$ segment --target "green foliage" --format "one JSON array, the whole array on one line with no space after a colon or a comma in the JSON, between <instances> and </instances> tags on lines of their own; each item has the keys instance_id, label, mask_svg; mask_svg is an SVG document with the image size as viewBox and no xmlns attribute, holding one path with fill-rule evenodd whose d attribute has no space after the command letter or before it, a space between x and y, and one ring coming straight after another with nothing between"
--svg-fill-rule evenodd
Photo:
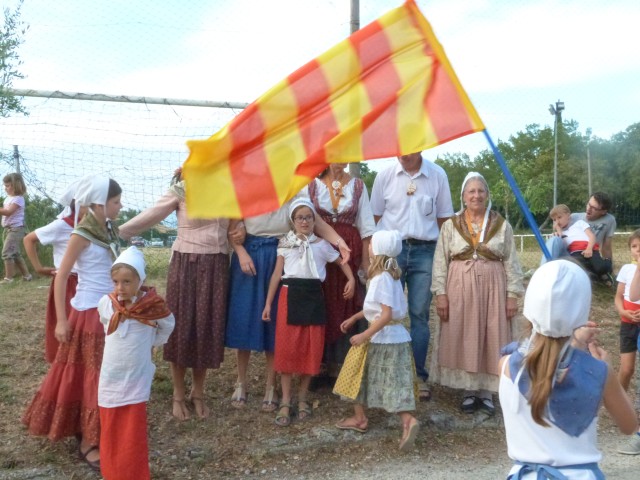
<instances>
[{"instance_id":1,"label":"green foliage","mask_svg":"<svg viewBox=\"0 0 640 480\"><path fill-rule=\"evenodd\" d=\"M23 38L28 28L19 18L23 0L21 0L13 13L7 8L4 9L4 24L0 30L0 116L7 117L13 112L26 114L27 112L21 103L21 99L17 98L11 91L12 83L14 79L21 79L25 76L19 72L19 68L22 62L19 58L17 51L18 47L24 42Z\"/></svg>"}]
</instances>

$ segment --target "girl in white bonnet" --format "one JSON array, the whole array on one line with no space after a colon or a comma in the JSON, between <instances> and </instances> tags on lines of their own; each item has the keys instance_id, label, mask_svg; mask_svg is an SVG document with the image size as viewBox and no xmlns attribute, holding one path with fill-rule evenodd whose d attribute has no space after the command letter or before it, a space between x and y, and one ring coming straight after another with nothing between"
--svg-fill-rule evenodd
<instances>
[{"instance_id":1,"label":"girl in white bonnet","mask_svg":"<svg viewBox=\"0 0 640 480\"><path fill-rule=\"evenodd\" d=\"M351 348L336 382L334 393L355 401L354 416L340 420L335 426L340 429L365 433L368 429L365 407L383 409L390 413L398 413L402 423L402 434L399 447L402 452L409 450L413 445L419 429L419 421L410 413L415 411L416 396L415 373L410 334L400 322L407 316L407 303L400 279L401 271L395 258L403 248L399 231L379 231L373 234L369 247L370 263L368 274L370 281L362 311L355 314L341 324L341 329L345 334L360 318L366 318L369 323L367 330L351 337Z\"/></svg>"},{"instance_id":2,"label":"girl in white bonnet","mask_svg":"<svg viewBox=\"0 0 640 480\"><path fill-rule=\"evenodd\" d=\"M591 287L588 275L577 265L564 259L547 263L538 269L531 279L526 293L523 314L532 323L533 334L513 352L500 360L500 375L499 396L503 412L509 456L515 461L507 479L601 479L605 478L598 465L602 455L597 446L597 419L601 402L622 432L629 434L637 430L637 420L632 405L608 362L608 355L595 341L597 330L594 323L588 322L591 300Z\"/></svg>"}]
</instances>

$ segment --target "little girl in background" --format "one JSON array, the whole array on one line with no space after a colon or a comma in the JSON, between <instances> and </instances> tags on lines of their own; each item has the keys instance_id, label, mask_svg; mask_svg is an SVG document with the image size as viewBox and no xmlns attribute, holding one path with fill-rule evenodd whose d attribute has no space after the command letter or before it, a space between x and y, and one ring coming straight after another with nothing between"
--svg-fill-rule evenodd
<instances>
[{"instance_id":1,"label":"little girl in background","mask_svg":"<svg viewBox=\"0 0 640 480\"><path fill-rule=\"evenodd\" d=\"M101 470L104 479L133 480L150 479L148 456L147 423L146 405L149 399L155 368L152 359L152 348L164 345L173 330L175 321L164 300L156 293L155 288L142 286L146 277L143 253L135 247L130 247L117 258L111 270L114 290L99 301L98 310L106 335L98 392L98 403L100 411L101 433L100 438Z\"/></svg>"},{"instance_id":2,"label":"little girl in background","mask_svg":"<svg viewBox=\"0 0 640 480\"><path fill-rule=\"evenodd\" d=\"M556 260L542 265L531 278L524 300L524 315L531 323L534 334L511 354L502 358L499 363L501 372L499 388L499 397L502 408L509 456L515 463L507 478L520 479L553 478L558 479L605 479L597 464L602 456L597 446L597 427L598 411L602 402L613 420L623 433L632 434L638 425L634 410L608 361L606 352L594 342L597 331L594 323L588 321L591 302L591 285L588 276L581 267L570 261Z\"/></svg>"},{"instance_id":3,"label":"little girl in background","mask_svg":"<svg viewBox=\"0 0 640 480\"><path fill-rule=\"evenodd\" d=\"M12 173L7 175L3 179L4 187L7 194L2 208L0 208L0 215L2 215L3 239L2 260L3 258L5 269L5 275L4 279L0 281L0 284L7 284L12 282L16 273L16 267L21 271L24 281L31 281L32 277L22 256L20 251L22 240L25 234L25 201L24 196L26 192L26 186L20 173Z\"/></svg>"},{"instance_id":4,"label":"little girl in background","mask_svg":"<svg viewBox=\"0 0 640 480\"><path fill-rule=\"evenodd\" d=\"M55 329L57 320L55 306L54 292L55 276L63 257L72 232L75 225L75 203L73 199L77 186L77 182L73 182L68 188L59 201L65 208L58 217L47 225L36 229L25 236L23 241L26 253L37 274L53 277L50 285L45 318L45 358L48 363L53 363L58 349L59 343L55 337ZM77 288L78 278L76 271L73 267L67 279L65 304L67 316L71 308L70 301L74 296ZM41 264L37 249L38 242L44 245L53 245L53 259L54 267L46 267ZM86 207L82 207L81 211L78 216L79 221L86 211Z\"/></svg>"},{"instance_id":5,"label":"little girl in background","mask_svg":"<svg viewBox=\"0 0 640 480\"><path fill-rule=\"evenodd\" d=\"M405 452L413 446L419 429L419 421L409 412L416 411L416 397L415 370L409 332L400 322L407 314L407 303L400 280L401 271L395 258L402 250L402 239L398 231L377 231L373 236L369 247L370 263L368 274L370 281L362 311L357 313L342 323L340 328L346 333L360 318L366 318L369 323L367 330L351 338L351 348L336 382L334 393L355 400L353 417L342 419L336 424L336 428L364 433L368 430L368 421L364 407L383 409L399 415L402 423L402 434L399 446L400 451Z\"/></svg>"},{"instance_id":6,"label":"little girl in background","mask_svg":"<svg viewBox=\"0 0 640 480\"><path fill-rule=\"evenodd\" d=\"M271 321L271 305L279 285L282 281L277 307L274 369L281 374L282 398L275 422L279 426L288 426L291 421L292 410L291 399L293 374L299 374L298 399L298 420L304 420L312 414L307 398L310 377L319 373L323 353L326 319L326 315L321 282L326 278L326 263L338 263L348 280L344 290L345 299L354 295L355 279L348 264L340 264L339 253L333 249L330 243L314 236L315 211L311 202L305 199L298 199L291 203L289 216L295 228L281 239L278 246L276 265L271 278L262 316L264 321Z\"/></svg>"}]
</instances>

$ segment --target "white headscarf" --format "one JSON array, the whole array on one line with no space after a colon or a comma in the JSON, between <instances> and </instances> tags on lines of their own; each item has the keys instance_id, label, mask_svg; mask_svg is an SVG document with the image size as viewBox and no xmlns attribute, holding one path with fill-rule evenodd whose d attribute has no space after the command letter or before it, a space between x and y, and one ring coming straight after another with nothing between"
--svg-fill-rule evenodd
<instances>
[{"instance_id":1,"label":"white headscarf","mask_svg":"<svg viewBox=\"0 0 640 480\"><path fill-rule=\"evenodd\" d=\"M75 202L75 218L74 222L77 224L78 213L81 206L90 207L92 204L101 205L106 217L106 211L105 206L107 202L108 198L109 185L110 181L109 177L98 175L86 175L79 180L74 198Z\"/></svg>"},{"instance_id":2,"label":"white headscarf","mask_svg":"<svg viewBox=\"0 0 640 480\"><path fill-rule=\"evenodd\" d=\"M484 216L481 233L479 240L479 244L484 241L488 219L492 205L489 188L485 178L478 172L469 172L466 176L462 184L461 189L460 199L461 203L461 208L458 213L459 214L463 212L465 207L463 199L464 189L469 180L478 179L482 181L487 191L488 202Z\"/></svg>"},{"instance_id":3,"label":"white headscarf","mask_svg":"<svg viewBox=\"0 0 640 480\"><path fill-rule=\"evenodd\" d=\"M64 208L57 218L61 219L71 215L72 211L70 206L76 194L80 180L76 180L67 186L67 188L60 198L58 203L60 203Z\"/></svg>"},{"instance_id":4,"label":"white headscarf","mask_svg":"<svg viewBox=\"0 0 640 480\"><path fill-rule=\"evenodd\" d=\"M588 320L591 302L591 284L587 275L581 267L571 261L563 260L557 260L546 263L536 270L530 281L525 296L523 314L532 324L535 333L553 338L570 337L575 329L585 325Z\"/></svg>"},{"instance_id":5,"label":"white headscarf","mask_svg":"<svg viewBox=\"0 0 640 480\"><path fill-rule=\"evenodd\" d=\"M114 265L119 264L125 264L135 269L140 279L139 289L146 278L144 254L136 247L132 246L122 252L115 260Z\"/></svg>"}]
</instances>

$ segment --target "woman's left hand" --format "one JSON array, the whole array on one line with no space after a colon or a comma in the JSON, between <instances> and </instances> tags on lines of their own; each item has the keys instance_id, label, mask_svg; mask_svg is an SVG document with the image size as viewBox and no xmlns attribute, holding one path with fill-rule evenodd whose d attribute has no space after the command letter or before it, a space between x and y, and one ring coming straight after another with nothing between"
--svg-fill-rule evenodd
<instances>
[{"instance_id":1,"label":"woman's left hand","mask_svg":"<svg viewBox=\"0 0 640 480\"><path fill-rule=\"evenodd\" d=\"M517 298L509 297L507 297L506 304L506 316L508 320L510 320L516 315L518 311Z\"/></svg>"},{"instance_id":2,"label":"woman's left hand","mask_svg":"<svg viewBox=\"0 0 640 480\"><path fill-rule=\"evenodd\" d=\"M343 265L347 264L350 258L351 253L351 249L349 248L343 239L339 239L337 244L337 248L338 248L342 259L340 263Z\"/></svg>"}]
</instances>

